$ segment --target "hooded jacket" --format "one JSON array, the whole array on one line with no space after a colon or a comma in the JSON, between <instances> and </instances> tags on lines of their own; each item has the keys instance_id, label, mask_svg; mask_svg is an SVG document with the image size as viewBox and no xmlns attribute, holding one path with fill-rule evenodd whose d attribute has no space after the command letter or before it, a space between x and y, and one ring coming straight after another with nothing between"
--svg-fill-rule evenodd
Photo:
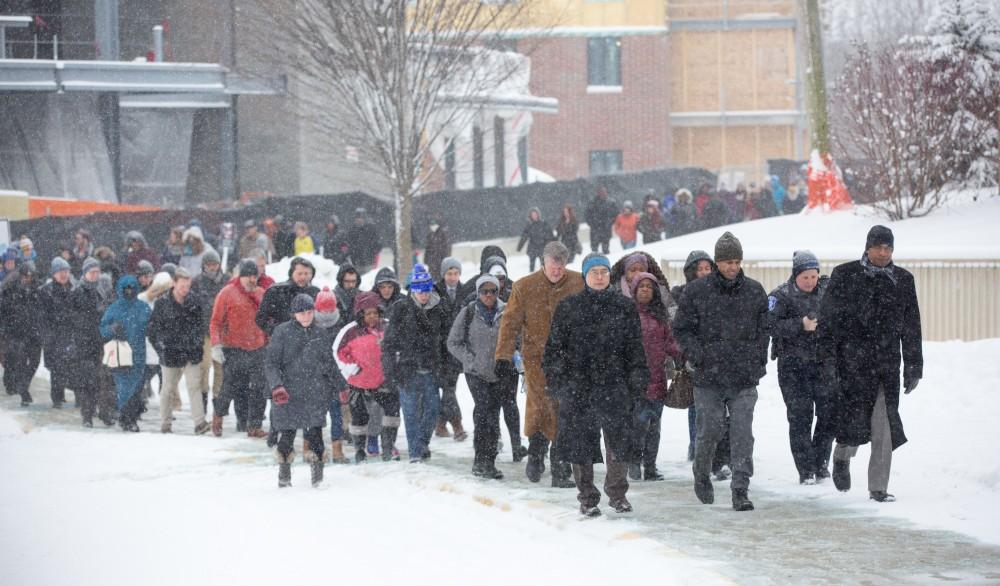
<instances>
[{"instance_id":1,"label":"hooded jacket","mask_svg":"<svg viewBox=\"0 0 1000 586\"><path fill-rule=\"evenodd\" d=\"M140 261L145 260L151 263L155 271L160 269L160 260L154 252L150 249L146 240L142 233L138 231L131 231L126 234L126 246L129 250L125 258L124 269L124 273L134 275L138 270L138 265ZM139 242L142 246L137 250L133 251L130 248L132 242Z\"/></svg>"},{"instance_id":2,"label":"hooded jacket","mask_svg":"<svg viewBox=\"0 0 1000 586\"><path fill-rule=\"evenodd\" d=\"M357 297L356 318L341 329L334 342L334 352L337 365L342 375L350 386L365 390L376 390L383 386L385 381L382 365L382 351L381 346L387 322L383 317L376 328L369 328L364 325L363 314L365 309L379 307L377 296L368 291Z\"/></svg>"},{"instance_id":3,"label":"hooded jacket","mask_svg":"<svg viewBox=\"0 0 1000 586\"><path fill-rule=\"evenodd\" d=\"M384 267L377 272L371 291L375 293L379 296L380 303L387 316L394 305L407 298L400 291L401 287L394 271L388 267ZM379 286L383 283L390 283L395 287L392 296L387 300L383 299L379 292Z\"/></svg>"},{"instance_id":4,"label":"hooded jacket","mask_svg":"<svg viewBox=\"0 0 1000 586\"><path fill-rule=\"evenodd\" d=\"M255 318L259 328L269 335L273 332L274 328L292 318L290 310L292 301L296 295L303 293L315 299L319 292L318 287L308 284L303 287L298 286L292 279L292 275L298 266L308 267L312 272L310 283L315 276L315 268L308 260L297 257L291 261L288 274L288 280L272 286L266 290Z\"/></svg>"},{"instance_id":5,"label":"hooded jacket","mask_svg":"<svg viewBox=\"0 0 1000 586\"><path fill-rule=\"evenodd\" d=\"M139 291L138 279L131 275L127 275L120 278L117 287L118 299L108 307L101 319L100 332L104 339L109 340L115 337L115 324L121 324L121 336L130 345L132 352L133 366L126 371L115 374L118 408L121 409L135 393L139 391L145 379L146 357L146 332L152 310L148 304L135 297L128 299L124 296L125 289L131 287Z\"/></svg>"}]
</instances>

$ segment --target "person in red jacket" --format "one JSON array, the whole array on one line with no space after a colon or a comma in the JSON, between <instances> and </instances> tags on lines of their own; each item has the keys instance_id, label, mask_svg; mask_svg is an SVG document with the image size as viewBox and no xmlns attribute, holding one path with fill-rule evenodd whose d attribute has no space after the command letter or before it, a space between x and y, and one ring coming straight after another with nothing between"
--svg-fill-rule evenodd
<instances>
[{"instance_id":1,"label":"person in red jacket","mask_svg":"<svg viewBox=\"0 0 1000 586\"><path fill-rule=\"evenodd\" d=\"M221 436L223 419L228 413L230 403L239 395L246 395L246 406L247 435L254 438L268 437L262 426L266 403L263 366L265 361L265 347L268 341L267 336L256 324L255 317L264 293L258 286L258 270L256 262L251 259L244 259L239 263L238 277L230 281L220 292L214 305L210 325L210 336L212 347L212 360L223 364L223 384L221 393L214 401L214 414L212 422L212 431L215 436Z\"/></svg>"},{"instance_id":2,"label":"person in red jacket","mask_svg":"<svg viewBox=\"0 0 1000 586\"><path fill-rule=\"evenodd\" d=\"M338 334L334 342L336 362L348 384L351 415L350 431L356 451L355 462L360 463L367 459L366 444L380 433L382 442L382 459L386 461L399 459L398 451L394 447L400 422L400 403L398 393L387 386L381 362L381 345L387 320L383 316L383 311L378 294L370 291L359 293L354 302L355 320L347 324ZM380 426L369 426L369 418L379 411L376 406L380 407L383 413L380 432L370 431Z\"/></svg>"},{"instance_id":3,"label":"person in red jacket","mask_svg":"<svg viewBox=\"0 0 1000 586\"><path fill-rule=\"evenodd\" d=\"M635 213L632 203L629 200L623 203L623 211L615 218L614 227L615 234L619 237L623 249L627 250L635 247L637 242L637 227L639 219L639 215Z\"/></svg>"},{"instance_id":4,"label":"person in red jacket","mask_svg":"<svg viewBox=\"0 0 1000 586\"><path fill-rule=\"evenodd\" d=\"M660 422L667 389L667 369L671 364L670 359L680 360L681 352L672 334L667 311L663 303L658 279L649 272L640 272L631 278L630 287L640 317L642 342L650 375L650 379L644 395L636 400L634 411L635 420L636 444L640 451L643 471L640 467L640 461L629 464L629 477L633 480L659 481L665 478L657 471L656 462L660 440Z\"/></svg>"}]
</instances>

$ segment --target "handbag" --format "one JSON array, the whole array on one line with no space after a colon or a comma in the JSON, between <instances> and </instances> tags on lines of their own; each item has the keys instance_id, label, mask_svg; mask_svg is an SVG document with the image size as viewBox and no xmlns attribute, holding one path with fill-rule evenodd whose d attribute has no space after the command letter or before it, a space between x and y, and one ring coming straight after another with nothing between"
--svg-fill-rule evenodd
<instances>
[{"instance_id":1,"label":"handbag","mask_svg":"<svg viewBox=\"0 0 1000 586\"><path fill-rule=\"evenodd\" d=\"M113 371L130 369L133 365L133 352L128 342L119 340L109 340L104 346L102 364Z\"/></svg>"},{"instance_id":2,"label":"handbag","mask_svg":"<svg viewBox=\"0 0 1000 586\"><path fill-rule=\"evenodd\" d=\"M694 404L694 389L693 380L689 371L682 367L673 370L672 379L668 387L664 400L664 404L668 407L678 409L686 409L690 407Z\"/></svg>"}]
</instances>

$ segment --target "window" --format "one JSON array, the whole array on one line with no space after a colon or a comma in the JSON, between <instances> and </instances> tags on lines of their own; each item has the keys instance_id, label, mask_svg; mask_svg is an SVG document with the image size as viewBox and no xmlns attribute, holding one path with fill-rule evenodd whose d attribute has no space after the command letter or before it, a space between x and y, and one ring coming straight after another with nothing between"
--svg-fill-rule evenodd
<instances>
[{"instance_id":1,"label":"window","mask_svg":"<svg viewBox=\"0 0 1000 586\"><path fill-rule=\"evenodd\" d=\"M622 150L600 150L598 151L590 151L589 171L591 175L603 175L616 173L622 171Z\"/></svg>"},{"instance_id":2,"label":"window","mask_svg":"<svg viewBox=\"0 0 1000 586\"><path fill-rule=\"evenodd\" d=\"M456 156L454 139L447 139L444 156L445 160L445 175L444 179L445 185L445 189L450 190L456 190Z\"/></svg>"},{"instance_id":3,"label":"window","mask_svg":"<svg viewBox=\"0 0 1000 586\"><path fill-rule=\"evenodd\" d=\"M494 186L501 187L505 185L505 128L503 118L496 116L494 119L494 127L493 131L494 139Z\"/></svg>"},{"instance_id":4,"label":"window","mask_svg":"<svg viewBox=\"0 0 1000 586\"><path fill-rule=\"evenodd\" d=\"M617 37L601 37L588 39L588 86L621 86L621 39Z\"/></svg>"},{"instance_id":5,"label":"window","mask_svg":"<svg viewBox=\"0 0 1000 586\"><path fill-rule=\"evenodd\" d=\"M474 188L480 188L484 187L484 164L483 141L483 131L477 126L473 126L473 174Z\"/></svg>"},{"instance_id":6,"label":"window","mask_svg":"<svg viewBox=\"0 0 1000 586\"><path fill-rule=\"evenodd\" d=\"M523 136L518 140L517 147L517 154L518 164L520 171L522 185L528 183L528 141L527 136Z\"/></svg>"}]
</instances>

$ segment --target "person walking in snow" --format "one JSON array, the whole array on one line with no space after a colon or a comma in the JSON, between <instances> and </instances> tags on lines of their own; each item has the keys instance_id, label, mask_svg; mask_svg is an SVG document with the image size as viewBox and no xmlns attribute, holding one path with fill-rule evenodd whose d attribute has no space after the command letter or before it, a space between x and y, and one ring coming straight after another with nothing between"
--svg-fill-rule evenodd
<instances>
[{"instance_id":1,"label":"person walking in snow","mask_svg":"<svg viewBox=\"0 0 1000 586\"><path fill-rule=\"evenodd\" d=\"M658 481L663 479L656 466L660 439L660 422L668 384L667 373L671 371L674 361L681 359L680 351L672 333L666 307L661 299L662 291L656 276L647 272L639 272L631 278L631 291L640 317L642 342L649 374L649 383L645 389L643 396L636 398L634 407L637 459L629 464L629 477L633 480Z\"/></svg>"},{"instance_id":2,"label":"person walking in snow","mask_svg":"<svg viewBox=\"0 0 1000 586\"><path fill-rule=\"evenodd\" d=\"M257 285L258 271L256 261L244 258L238 265L238 276L230 281L219 293L214 306L209 328L212 347L212 360L223 365L223 384L221 393L214 401L214 413L212 421L212 434L218 437L222 435L223 417L228 415L230 403L240 394L245 394L247 410L243 416L247 424L248 437L262 438L268 435L261 429L267 402L265 394L263 365L268 337L258 326L255 319L262 301L263 293Z\"/></svg>"},{"instance_id":3,"label":"person walking in snow","mask_svg":"<svg viewBox=\"0 0 1000 586\"><path fill-rule=\"evenodd\" d=\"M343 444L344 430L340 397L341 392L347 388L347 384L341 375L334 361L327 361L323 377L329 388L331 399L328 406L331 424L330 434L331 440L331 462L339 464L349 463L343 452ZM316 295L314 319L316 325L327 331L331 346L342 326L342 318L335 295L327 286Z\"/></svg>"},{"instance_id":4,"label":"person walking in snow","mask_svg":"<svg viewBox=\"0 0 1000 586\"><path fill-rule=\"evenodd\" d=\"M677 307L676 301L669 288L669 283L655 259L649 254L643 251L637 251L622 257L613 265L611 275L611 288L629 298L633 298L631 281L636 275L642 272L653 274L656 278L659 291L658 298L663 305L669 319L673 319L676 313Z\"/></svg>"},{"instance_id":5,"label":"person walking in snow","mask_svg":"<svg viewBox=\"0 0 1000 586\"><path fill-rule=\"evenodd\" d=\"M608 200L608 190L604 185L597 188L595 197L588 205L585 211L585 218L590 230L590 247L593 252L601 251L607 255L609 250L612 228L619 211L617 204L612 200Z\"/></svg>"},{"instance_id":6,"label":"person walking in snow","mask_svg":"<svg viewBox=\"0 0 1000 586\"><path fill-rule=\"evenodd\" d=\"M320 290L311 283L315 275L315 268L310 261L297 256L291 261L288 273L288 280L270 287L264 294L259 310L256 316L256 324L269 336L277 326L291 319L290 305L293 299L300 294L306 294L314 299Z\"/></svg>"},{"instance_id":7,"label":"person walking in snow","mask_svg":"<svg viewBox=\"0 0 1000 586\"><path fill-rule=\"evenodd\" d=\"M28 407L33 401L30 391L30 385L41 359L44 324L44 311L38 288L38 275L33 262L24 262L18 266L16 271L4 281L0 296L0 329L6 344L4 358L4 385L7 393L21 395L21 407Z\"/></svg>"},{"instance_id":8,"label":"person walking in snow","mask_svg":"<svg viewBox=\"0 0 1000 586\"><path fill-rule=\"evenodd\" d=\"M200 275L192 280L191 293L202 309L203 315L202 322L203 328L202 360L199 364L199 376L197 387L201 392L203 407L207 413L207 401L210 391L213 398L217 398L221 391L223 365L212 360L211 343L209 332L209 325L216 298L225 285L226 276L221 267L221 262L217 253L209 251L202 258L202 271Z\"/></svg>"},{"instance_id":9,"label":"person walking in snow","mask_svg":"<svg viewBox=\"0 0 1000 586\"><path fill-rule=\"evenodd\" d=\"M461 410L456 396L457 382L462 370L462 363L450 354L446 354L442 357L445 363L441 365L441 406L435 433L437 437L451 437L446 425L451 422L455 441L464 441L468 436L463 427ZM442 277L434 284L434 290L440 298L447 314L446 323L450 326L464 305L461 296L461 262L453 257L447 257L441 262L440 271Z\"/></svg>"},{"instance_id":10,"label":"person walking in snow","mask_svg":"<svg viewBox=\"0 0 1000 586\"><path fill-rule=\"evenodd\" d=\"M572 263L576 255L582 252L582 247L580 242L578 233L579 227L579 222L576 217L573 206L567 202L563 207L560 217L555 229L558 240L565 245L570 252L568 263Z\"/></svg>"},{"instance_id":11,"label":"person walking in snow","mask_svg":"<svg viewBox=\"0 0 1000 586\"><path fill-rule=\"evenodd\" d=\"M83 261L81 268L81 278L72 291L71 297L73 328L73 339L70 370L73 374L75 385L74 391L79 397L83 427L93 427L93 415L99 414L100 419L108 426L113 424L112 416L103 406L98 414L98 400L100 392L104 368L102 364L103 342L100 332L100 323L104 312L112 301L104 296L99 286L101 274L99 262L93 258L88 258Z\"/></svg>"},{"instance_id":12,"label":"person walking in snow","mask_svg":"<svg viewBox=\"0 0 1000 586\"><path fill-rule=\"evenodd\" d=\"M752 424L759 380L765 375L769 340L767 325L768 297L758 282L745 276L742 270L743 249L738 239L727 231L717 242L715 248L716 272L687 284L680 301L674 324L674 334L683 350L694 384L697 436L693 469L695 494L704 505L714 503L714 493L710 474L717 445L723 435L727 411L730 416L731 463L733 474L731 484L733 508L738 511L754 510L748 495L749 480L753 473L753 445Z\"/></svg>"},{"instance_id":13,"label":"person walking in snow","mask_svg":"<svg viewBox=\"0 0 1000 586\"><path fill-rule=\"evenodd\" d=\"M778 381L786 405L791 451L801 484L813 484L830 476L828 466L836 430L833 415L833 403L836 393L836 366L833 360L819 361L816 332L820 305L829 282L829 277L820 275L820 263L816 256L808 250L794 252L791 278L770 293L768 319L772 340L772 356L776 356L778 363Z\"/></svg>"},{"instance_id":14,"label":"person walking in snow","mask_svg":"<svg viewBox=\"0 0 1000 586\"><path fill-rule=\"evenodd\" d=\"M659 208L659 203L654 199L650 199L645 204L645 209L640 216L638 223L638 231L643 237L643 243L648 244L662 240L664 230L666 228L662 213Z\"/></svg>"},{"instance_id":15,"label":"person walking in snow","mask_svg":"<svg viewBox=\"0 0 1000 586\"><path fill-rule=\"evenodd\" d=\"M553 488L572 488L576 486L571 477L572 472L568 462L560 459L558 447L558 400L549 393L545 374L542 368L542 360L553 314L558 303L563 299L584 289L584 281L580 273L564 268L570 252L561 242L551 242L544 247L542 269L517 281L514 285L504 313L495 357L497 378L513 378L516 371L513 361L515 350L520 338L526 379L527 393L524 432L529 438L528 457L525 472L530 482L539 482L545 469L544 456L549 451Z\"/></svg>"},{"instance_id":16,"label":"person walking in snow","mask_svg":"<svg viewBox=\"0 0 1000 586\"><path fill-rule=\"evenodd\" d=\"M443 278L443 273L439 270L445 258L451 257L452 245L450 236L446 228L441 225L440 214L436 214L429 224L429 229L425 241L423 260L431 271L432 277L436 280Z\"/></svg>"},{"instance_id":17,"label":"person walking in snow","mask_svg":"<svg viewBox=\"0 0 1000 586\"><path fill-rule=\"evenodd\" d=\"M546 244L554 239L552 229L541 217L541 212L539 208L534 207L529 211L528 222L523 230L516 249L519 253L523 248L527 242L527 253L529 260L530 271L534 271L536 262L541 258L543 250Z\"/></svg>"},{"instance_id":18,"label":"person walking in snow","mask_svg":"<svg viewBox=\"0 0 1000 586\"><path fill-rule=\"evenodd\" d=\"M113 372L117 397L117 408L119 412L119 423L123 431L140 432L137 422L143 406L141 389L145 379L146 359L146 331L152 311L150 305L139 299L139 285L135 276L127 275L119 279L117 289L118 299L108 307L101 319L100 332L105 340L114 339L127 342L132 350L132 366Z\"/></svg>"},{"instance_id":19,"label":"person walking in snow","mask_svg":"<svg viewBox=\"0 0 1000 586\"><path fill-rule=\"evenodd\" d=\"M499 417L502 398L511 386L511 380L502 380L495 374L495 352L505 304L498 299L499 283L492 275L482 275L477 280L478 299L461 308L451 326L447 341L448 351L461 363L475 406L473 411L474 427L474 462L472 472L477 477L501 480L502 474L495 465L500 434ZM516 373L514 383L516 387Z\"/></svg>"},{"instance_id":20,"label":"person walking in snow","mask_svg":"<svg viewBox=\"0 0 1000 586\"><path fill-rule=\"evenodd\" d=\"M393 307L383 341L382 360L384 376L399 389L402 411L405 422L410 463L428 460L431 454L428 445L436 425L440 407L438 383L442 376L441 370L448 352L446 342L450 327L448 310L437 293L433 291L434 283L425 265L416 263L410 275L409 297Z\"/></svg>"},{"instance_id":21,"label":"person walking in snow","mask_svg":"<svg viewBox=\"0 0 1000 586\"><path fill-rule=\"evenodd\" d=\"M893 451L907 441L899 411L900 390L899 373L902 362L904 394L908 394L916 388L922 376L923 357L920 315L913 275L893 262L894 236L889 228L877 224L869 231L862 260L842 264L834 269L821 304L817 331L822 359L835 359L842 397L838 405L840 421L834 455L833 481L838 490L847 491L851 488L850 461L859 446L870 442L872 446L868 472L869 498L878 502L891 502L896 498L887 492Z\"/></svg>"},{"instance_id":22,"label":"person walking in snow","mask_svg":"<svg viewBox=\"0 0 1000 586\"><path fill-rule=\"evenodd\" d=\"M44 364L50 370L50 395L53 408L60 409L65 401L65 392L68 387L76 389L75 374L72 370L72 360L75 326L71 296L73 286L70 264L61 257L54 257L51 262L51 279L38 289L41 303L44 323L48 324L42 330Z\"/></svg>"},{"instance_id":23,"label":"person walking in snow","mask_svg":"<svg viewBox=\"0 0 1000 586\"><path fill-rule=\"evenodd\" d=\"M355 318L340 330L334 342L334 353L337 365L348 386L351 415L350 433L354 436L355 462L360 463L367 459L366 447L375 432L382 435L382 460L399 459L395 446L400 419L399 393L385 378L382 367L382 342L387 322L377 294L373 292L360 292L354 302ZM372 417L379 417L374 427Z\"/></svg>"},{"instance_id":24,"label":"person walking in snow","mask_svg":"<svg viewBox=\"0 0 1000 586\"><path fill-rule=\"evenodd\" d=\"M637 229L639 217L635 212L631 201L625 201L623 205L623 210L616 218L614 224L614 232L620 239L623 250L628 250L635 247L637 242Z\"/></svg>"},{"instance_id":25,"label":"person walking in snow","mask_svg":"<svg viewBox=\"0 0 1000 586\"><path fill-rule=\"evenodd\" d=\"M202 435L210 430L210 425L206 422L202 390L200 386L201 374L200 364L203 359L204 349L205 314L198 298L191 292L192 280L186 270L180 267L175 272L173 288L154 305L147 332L149 340L159 356L163 379L160 394L161 433L172 433L173 409L171 398L179 393L178 388L182 375L186 383L195 435Z\"/></svg>"},{"instance_id":26,"label":"person walking in snow","mask_svg":"<svg viewBox=\"0 0 1000 586\"><path fill-rule=\"evenodd\" d=\"M607 461L607 474L604 487L612 508L619 513L632 512L627 496L627 465L636 459L633 412L635 400L643 395L649 382L649 373L640 333L642 326L634 302L610 289L611 266L606 256L591 252L582 262L586 289L560 301L553 316L542 363L549 391L559 400L559 455L562 460L570 462L577 488L581 514L590 517L599 515L600 493L594 484L593 464L604 461L600 449L600 439L603 431Z\"/></svg>"},{"instance_id":27,"label":"person walking in snow","mask_svg":"<svg viewBox=\"0 0 1000 586\"><path fill-rule=\"evenodd\" d=\"M272 402L270 415L272 430L279 432L275 454L279 464L279 487L291 487L291 464L294 459L294 440L298 430L303 428L306 445L303 456L310 465L312 487L317 487L322 483L324 467L324 445L322 429L326 424L326 416L333 394L326 375L332 360L332 332L316 324L314 299L307 294L299 293L292 301L290 308L293 319L279 325L274 330L266 349L265 375Z\"/></svg>"}]
</instances>

